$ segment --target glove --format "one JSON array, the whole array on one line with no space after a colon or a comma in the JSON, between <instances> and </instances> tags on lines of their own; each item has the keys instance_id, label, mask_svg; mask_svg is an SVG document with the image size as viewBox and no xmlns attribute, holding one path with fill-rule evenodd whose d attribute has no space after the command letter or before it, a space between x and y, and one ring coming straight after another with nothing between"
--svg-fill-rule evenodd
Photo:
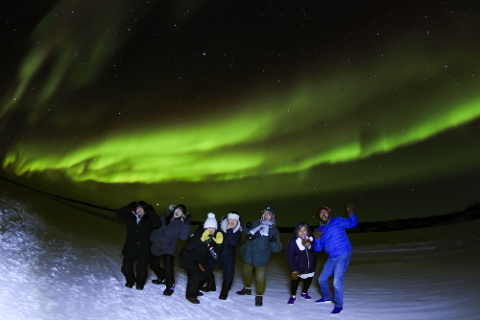
<instances>
[{"instance_id":1,"label":"glove","mask_svg":"<svg viewBox=\"0 0 480 320\"><path fill-rule=\"evenodd\" d=\"M152 205L147 205L145 209L146 210L144 210L147 215L151 215L155 213L155 211Z\"/></svg>"},{"instance_id":2,"label":"glove","mask_svg":"<svg viewBox=\"0 0 480 320\"><path fill-rule=\"evenodd\" d=\"M309 239L307 237L306 239L302 239L302 244L305 248L309 249L311 247L311 243Z\"/></svg>"},{"instance_id":3,"label":"glove","mask_svg":"<svg viewBox=\"0 0 480 320\"><path fill-rule=\"evenodd\" d=\"M269 236L269 241L271 242L275 242L276 240L276 238L273 234L270 238Z\"/></svg>"},{"instance_id":4,"label":"glove","mask_svg":"<svg viewBox=\"0 0 480 320\"><path fill-rule=\"evenodd\" d=\"M258 231L254 234L247 234L247 239L250 240L254 240L260 237L260 231Z\"/></svg>"},{"instance_id":5,"label":"glove","mask_svg":"<svg viewBox=\"0 0 480 320\"><path fill-rule=\"evenodd\" d=\"M292 280L298 280L298 278L300 274L298 271L294 271L296 272L292 272Z\"/></svg>"},{"instance_id":6,"label":"glove","mask_svg":"<svg viewBox=\"0 0 480 320\"><path fill-rule=\"evenodd\" d=\"M320 229L316 228L313 233L313 235L317 240L321 239L323 232L324 231L320 231L318 230Z\"/></svg>"},{"instance_id":7,"label":"glove","mask_svg":"<svg viewBox=\"0 0 480 320\"><path fill-rule=\"evenodd\" d=\"M132 209L136 209L138 206L138 205L137 201L132 201L134 202L131 202L128 206L132 208Z\"/></svg>"},{"instance_id":8,"label":"glove","mask_svg":"<svg viewBox=\"0 0 480 320\"><path fill-rule=\"evenodd\" d=\"M203 242L207 242L205 241L210 240L209 243L211 240L211 235L209 230L207 229L205 229L201 237L201 241Z\"/></svg>"},{"instance_id":9,"label":"glove","mask_svg":"<svg viewBox=\"0 0 480 320\"><path fill-rule=\"evenodd\" d=\"M215 236L212 238L214 242L215 241L218 245L219 244L223 243L223 236L222 232L217 232Z\"/></svg>"},{"instance_id":10,"label":"glove","mask_svg":"<svg viewBox=\"0 0 480 320\"><path fill-rule=\"evenodd\" d=\"M182 217L181 219L185 225L190 225L191 218L191 214L187 213L186 216Z\"/></svg>"},{"instance_id":11,"label":"glove","mask_svg":"<svg viewBox=\"0 0 480 320\"><path fill-rule=\"evenodd\" d=\"M248 222L246 225L246 228L252 228L252 222Z\"/></svg>"},{"instance_id":12,"label":"glove","mask_svg":"<svg viewBox=\"0 0 480 320\"><path fill-rule=\"evenodd\" d=\"M218 254L213 250L213 247L209 247L209 251L214 259L217 259L218 258Z\"/></svg>"}]
</instances>

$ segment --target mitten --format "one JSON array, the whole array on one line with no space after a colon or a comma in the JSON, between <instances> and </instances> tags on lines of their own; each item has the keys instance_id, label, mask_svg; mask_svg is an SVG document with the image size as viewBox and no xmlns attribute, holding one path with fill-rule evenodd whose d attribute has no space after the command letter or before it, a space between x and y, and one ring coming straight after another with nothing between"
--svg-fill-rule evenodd
<instances>
[{"instance_id":1,"label":"mitten","mask_svg":"<svg viewBox=\"0 0 480 320\"><path fill-rule=\"evenodd\" d=\"M311 247L311 243L309 238L304 238L306 239L302 239L302 244L305 248L309 249Z\"/></svg>"},{"instance_id":2,"label":"mitten","mask_svg":"<svg viewBox=\"0 0 480 320\"><path fill-rule=\"evenodd\" d=\"M260 237L260 231L258 231L254 234L247 234L247 239L250 240L254 240Z\"/></svg>"},{"instance_id":3,"label":"mitten","mask_svg":"<svg viewBox=\"0 0 480 320\"><path fill-rule=\"evenodd\" d=\"M210 239L211 241L210 232L208 229L205 229L201 237L201 241L204 242L205 242Z\"/></svg>"},{"instance_id":4,"label":"mitten","mask_svg":"<svg viewBox=\"0 0 480 320\"><path fill-rule=\"evenodd\" d=\"M132 201L134 202L131 202L128 206L132 208L132 209L136 209L138 206L138 205L137 201Z\"/></svg>"},{"instance_id":5,"label":"mitten","mask_svg":"<svg viewBox=\"0 0 480 320\"><path fill-rule=\"evenodd\" d=\"M318 240L319 238L320 240L323 233L323 231L319 231L319 230L320 229L316 228L313 233L313 236L316 237L314 238Z\"/></svg>"},{"instance_id":6,"label":"mitten","mask_svg":"<svg viewBox=\"0 0 480 320\"><path fill-rule=\"evenodd\" d=\"M292 272L292 280L298 280L298 278L300 274L298 271L294 271L296 272Z\"/></svg>"},{"instance_id":7,"label":"mitten","mask_svg":"<svg viewBox=\"0 0 480 320\"><path fill-rule=\"evenodd\" d=\"M223 243L223 236L222 232L217 232L215 236L212 238L214 242L215 241L218 245L219 244Z\"/></svg>"},{"instance_id":8,"label":"mitten","mask_svg":"<svg viewBox=\"0 0 480 320\"><path fill-rule=\"evenodd\" d=\"M271 242L275 242L276 241L276 237L273 235L269 237L269 241Z\"/></svg>"},{"instance_id":9,"label":"mitten","mask_svg":"<svg viewBox=\"0 0 480 320\"><path fill-rule=\"evenodd\" d=\"M182 216L182 220L184 224L189 225L191 220L191 214L187 213L183 218Z\"/></svg>"}]
</instances>

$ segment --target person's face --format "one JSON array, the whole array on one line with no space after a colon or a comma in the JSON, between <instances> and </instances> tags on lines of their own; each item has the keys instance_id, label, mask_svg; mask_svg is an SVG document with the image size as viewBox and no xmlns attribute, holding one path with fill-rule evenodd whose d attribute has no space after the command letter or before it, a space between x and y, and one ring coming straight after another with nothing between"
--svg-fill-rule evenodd
<instances>
[{"instance_id":1,"label":"person's face","mask_svg":"<svg viewBox=\"0 0 480 320\"><path fill-rule=\"evenodd\" d=\"M273 219L275 215L274 215L269 211L265 210L262 215L262 219L264 222L268 222Z\"/></svg>"},{"instance_id":2,"label":"person's face","mask_svg":"<svg viewBox=\"0 0 480 320\"><path fill-rule=\"evenodd\" d=\"M307 235L307 231L305 227L301 227L299 231L298 232L298 236L301 238L305 238Z\"/></svg>"},{"instance_id":3,"label":"person's face","mask_svg":"<svg viewBox=\"0 0 480 320\"><path fill-rule=\"evenodd\" d=\"M183 213L181 209L180 208L176 208L178 209L175 209L173 216L175 218L179 218L184 215L183 214Z\"/></svg>"},{"instance_id":4,"label":"person's face","mask_svg":"<svg viewBox=\"0 0 480 320\"><path fill-rule=\"evenodd\" d=\"M217 230L214 228L210 227L206 229L209 230L210 234L215 234L213 233Z\"/></svg>"},{"instance_id":5,"label":"person's face","mask_svg":"<svg viewBox=\"0 0 480 320\"><path fill-rule=\"evenodd\" d=\"M319 214L320 220L325 223L327 222L330 216L330 213L326 210L321 210Z\"/></svg>"},{"instance_id":6,"label":"person's face","mask_svg":"<svg viewBox=\"0 0 480 320\"><path fill-rule=\"evenodd\" d=\"M228 223L228 224L233 226L237 225L238 220L236 219L227 219Z\"/></svg>"},{"instance_id":7,"label":"person's face","mask_svg":"<svg viewBox=\"0 0 480 320\"><path fill-rule=\"evenodd\" d=\"M144 209L141 207L137 207L136 212L137 215L142 216L144 213Z\"/></svg>"}]
</instances>

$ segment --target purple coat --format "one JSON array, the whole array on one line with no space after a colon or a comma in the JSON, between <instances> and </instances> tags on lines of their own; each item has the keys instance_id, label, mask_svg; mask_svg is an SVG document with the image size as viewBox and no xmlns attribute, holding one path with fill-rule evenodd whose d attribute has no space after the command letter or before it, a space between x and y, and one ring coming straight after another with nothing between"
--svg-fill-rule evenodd
<instances>
[{"instance_id":1,"label":"purple coat","mask_svg":"<svg viewBox=\"0 0 480 320\"><path fill-rule=\"evenodd\" d=\"M313 240L309 249L308 249L301 245L301 239L297 243L298 236L294 236L288 241L286 252L289 265L292 272L297 271L301 274L305 274L315 272L317 263L317 254L314 249L314 245Z\"/></svg>"}]
</instances>

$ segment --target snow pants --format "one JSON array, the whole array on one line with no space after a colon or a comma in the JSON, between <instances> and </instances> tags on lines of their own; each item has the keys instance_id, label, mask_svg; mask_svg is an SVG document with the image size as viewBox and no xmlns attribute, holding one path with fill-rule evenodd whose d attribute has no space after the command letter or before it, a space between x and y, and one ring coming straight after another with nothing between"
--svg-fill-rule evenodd
<instances>
[{"instance_id":1,"label":"snow pants","mask_svg":"<svg viewBox=\"0 0 480 320\"><path fill-rule=\"evenodd\" d=\"M144 286L147 278L148 272L148 259L138 259L130 257L124 257L123 262L123 266L122 264L121 270L125 277L127 283L132 285L135 283L139 286ZM136 259L137 262L134 274L134 263Z\"/></svg>"},{"instance_id":2,"label":"snow pants","mask_svg":"<svg viewBox=\"0 0 480 320\"><path fill-rule=\"evenodd\" d=\"M266 285L266 267L255 267L249 264L245 263L243 269L243 274L244 286L250 288L252 283L252 277L253 269L255 269L256 279L256 295L259 296L263 295Z\"/></svg>"},{"instance_id":3,"label":"snow pants","mask_svg":"<svg viewBox=\"0 0 480 320\"><path fill-rule=\"evenodd\" d=\"M169 254L165 254L161 256L157 256L153 254L150 261L150 267L154 272L156 274L157 278L161 280L165 280L165 284L167 288L171 288L175 282L174 277L174 256ZM161 262L163 258L163 267L162 269Z\"/></svg>"},{"instance_id":4,"label":"snow pants","mask_svg":"<svg viewBox=\"0 0 480 320\"><path fill-rule=\"evenodd\" d=\"M201 263L193 261L184 256L181 253L179 256L179 261L180 267L186 271L187 277L186 298L197 298L198 292L199 294L200 284L205 282L207 275L205 271L205 267Z\"/></svg>"}]
</instances>

